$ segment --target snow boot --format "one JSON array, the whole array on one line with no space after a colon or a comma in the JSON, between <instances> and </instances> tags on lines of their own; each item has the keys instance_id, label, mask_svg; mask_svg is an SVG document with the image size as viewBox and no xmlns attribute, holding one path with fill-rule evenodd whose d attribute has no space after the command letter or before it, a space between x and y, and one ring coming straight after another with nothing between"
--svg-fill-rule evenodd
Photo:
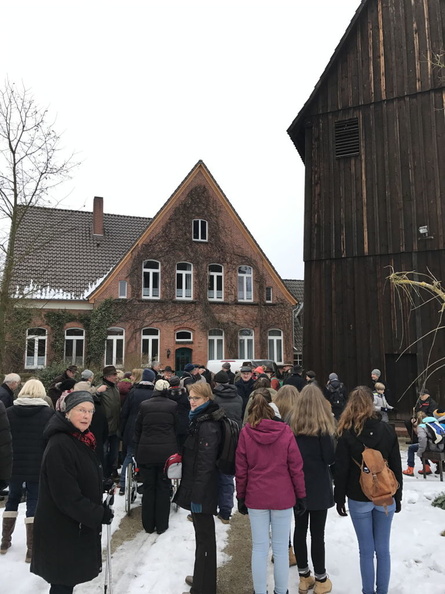
<instances>
[{"instance_id":1,"label":"snow boot","mask_svg":"<svg viewBox=\"0 0 445 594\"><path fill-rule=\"evenodd\" d=\"M34 517L26 517L25 520L26 532L27 546L27 550L25 560L25 562L30 563L32 558L33 538L33 533Z\"/></svg>"},{"instance_id":2,"label":"snow boot","mask_svg":"<svg viewBox=\"0 0 445 594\"><path fill-rule=\"evenodd\" d=\"M299 578L300 579L299 584L298 590L299 594L307 594L307 593L310 589L314 588L315 582L315 578L311 575L310 574L306 577L300 575Z\"/></svg>"},{"instance_id":3,"label":"snow boot","mask_svg":"<svg viewBox=\"0 0 445 594\"><path fill-rule=\"evenodd\" d=\"M5 511L3 514L2 537L0 548L0 554L6 554L7 550L11 547L12 534L15 528L16 521L18 513L17 511Z\"/></svg>"},{"instance_id":4,"label":"snow boot","mask_svg":"<svg viewBox=\"0 0 445 594\"><path fill-rule=\"evenodd\" d=\"M297 562L295 554L292 546L289 546L289 567L296 566L297 564Z\"/></svg>"},{"instance_id":5,"label":"snow boot","mask_svg":"<svg viewBox=\"0 0 445 594\"><path fill-rule=\"evenodd\" d=\"M315 580L314 594L326 594L332 591L332 583L330 579L328 578L327 577L325 581L323 581Z\"/></svg>"},{"instance_id":6,"label":"snow boot","mask_svg":"<svg viewBox=\"0 0 445 594\"><path fill-rule=\"evenodd\" d=\"M432 471L430 465L426 464L425 465L425 475L431 475L432 473ZM417 472L422 475L424 474L424 470L422 469Z\"/></svg>"},{"instance_id":7,"label":"snow boot","mask_svg":"<svg viewBox=\"0 0 445 594\"><path fill-rule=\"evenodd\" d=\"M406 470L402 471L402 475L403 474L407 476L415 476L414 473L414 467L408 466Z\"/></svg>"}]
</instances>

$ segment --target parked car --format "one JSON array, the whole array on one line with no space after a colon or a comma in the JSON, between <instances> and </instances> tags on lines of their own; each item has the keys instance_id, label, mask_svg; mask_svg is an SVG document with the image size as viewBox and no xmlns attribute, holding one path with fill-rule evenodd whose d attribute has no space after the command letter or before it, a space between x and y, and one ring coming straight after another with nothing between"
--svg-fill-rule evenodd
<instances>
[{"instance_id":1,"label":"parked car","mask_svg":"<svg viewBox=\"0 0 445 594\"><path fill-rule=\"evenodd\" d=\"M237 373L243 364L249 364L253 369L261 365L273 368L277 378L281 378L280 372L275 362L271 360L263 359L253 359L249 360L243 359L235 359L225 358L227 359L215 360L209 360L206 366L212 373L216 373L220 371L223 363L230 363L232 372Z\"/></svg>"}]
</instances>

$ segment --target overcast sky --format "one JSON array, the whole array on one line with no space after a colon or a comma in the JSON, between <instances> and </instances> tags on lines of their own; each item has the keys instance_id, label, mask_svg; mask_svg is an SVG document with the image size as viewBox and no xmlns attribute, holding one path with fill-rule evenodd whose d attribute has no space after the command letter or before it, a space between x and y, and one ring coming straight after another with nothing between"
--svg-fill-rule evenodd
<instances>
[{"instance_id":1,"label":"overcast sky","mask_svg":"<svg viewBox=\"0 0 445 594\"><path fill-rule=\"evenodd\" d=\"M103 196L105 212L153 217L199 159L203 160L242 219L283 278L303 278L302 242L303 226L303 165L286 131L313 89L354 14L361 0L158 0L1 0L0 82L8 78L31 89L40 106L48 106L57 119L55 126L68 150L76 152L82 164L71 181L63 186L63 208L92 210L93 195Z\"/></svg>"}]
</instances>

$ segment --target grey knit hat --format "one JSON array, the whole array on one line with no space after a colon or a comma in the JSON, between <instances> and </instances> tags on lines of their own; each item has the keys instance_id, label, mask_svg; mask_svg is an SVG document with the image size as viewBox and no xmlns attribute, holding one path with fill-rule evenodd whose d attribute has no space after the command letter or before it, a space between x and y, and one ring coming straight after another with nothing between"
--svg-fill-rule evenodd
<instances>
[{"instance_id":1,"label":"grey knit hat","mask_svg":"<svg viewBox=\"0 0 445 594\"><path fill-rule=\"evenodd\" d=\"M371 373L371 375L376 375L378 377L382 376L381 375L381 371L378 369L373 369Z\"/></svg>"},{"instance_id":2,"label":"grey knit hat","mask_svg":"<svg viewBox=\"0 0 445 594\"><path fill-rule=\"evenodd\" d=\"M335 373L331 373L329 376L329 381L338 380L338 375Z\"/></svg>"},{"instance_id":3,"label":"grey knit hat","mask_svg":"<svg viewBox=\"0 0 445 594\"><path fill-rule=\"evenodd\" d=\"M72 409L76 406L84 402L88 402L94 405L94 401L92 395L87 391L78 391L69 393L65 399L65 413L69 412Z\"/></svg>"}]
</instances>

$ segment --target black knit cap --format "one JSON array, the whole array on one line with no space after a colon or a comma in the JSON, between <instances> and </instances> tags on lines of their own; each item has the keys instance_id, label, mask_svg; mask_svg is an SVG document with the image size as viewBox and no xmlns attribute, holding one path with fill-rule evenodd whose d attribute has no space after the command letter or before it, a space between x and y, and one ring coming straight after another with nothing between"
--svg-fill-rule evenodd
<instances>
[{"instance_id":1,"label":"black knit cap","mask_svg":"<svg viewBox=\"0 0 445 594\"><path fill-rule=\"evenodd\" d=\"M214 382L224 384L229 383L229 378L228 374L224 371L220 371L214 375Z\"/></svg>"}]
</instances>

